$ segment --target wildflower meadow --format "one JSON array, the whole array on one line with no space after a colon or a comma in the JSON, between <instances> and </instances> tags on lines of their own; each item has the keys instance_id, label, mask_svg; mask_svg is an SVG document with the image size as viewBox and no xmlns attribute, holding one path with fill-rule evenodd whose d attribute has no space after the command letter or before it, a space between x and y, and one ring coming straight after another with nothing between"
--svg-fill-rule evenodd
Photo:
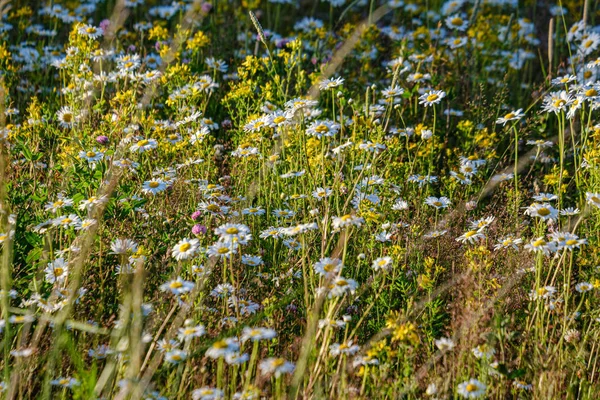
<instances>
[{"instance_id":1,"label":"wildflower meadow","mask_svg":"<svg viewBox=\"0 0 600 400\"><path fill-rule=\"evenodd\" d=\"M0 0L0 399L214 400L218 399L600 399L600 1L593 0Z\"/></svg>"}]
</instances>

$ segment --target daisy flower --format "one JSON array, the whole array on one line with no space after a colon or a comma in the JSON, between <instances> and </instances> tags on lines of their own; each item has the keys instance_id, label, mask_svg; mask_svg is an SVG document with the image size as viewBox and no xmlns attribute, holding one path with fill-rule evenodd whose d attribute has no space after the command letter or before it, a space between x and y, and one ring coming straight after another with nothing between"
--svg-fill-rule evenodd
<instances>
[{"instance_id":1,"label":"daisy flower","mask_svg":"<svg viewBox=\"0 0 600 400\"><path fill-rule=\"evenodd\" d=\"M242 264L252 266L257 266L265 264L260 256L256 256L244 254L243 256L242 254L242 261L241 259Z\"/></svg>"},{"instance_id":2,"label":"daisy flower","mask_svg":"<svg viewBox=\"0 0 600 400\"><path fill-rule=\"evenodd\" d=\"M486 228L494 222L495 218L494 216L491 216L484 218L473 221L469 224L470 228L480 230Z\"/></svg>"},{"instance_id":3,"label":"daisy flower","mask_svg":"<svg viewBox=\"0 0 600 400\"><path fill-rule=\"evenodd\" d=\"M541 287L536 290L532 290L529 295L530 299L532 300L545 299L549 299L553 298L555 293L557 291L555 287L551 286L545 286Z\"/></svg>"},{"instance_id":4,"label":"daisy flower","mask_svg":"<svg viewBox=\"0 0 600 400\"><path fill-rule=\"evenodd\" d=\"M233 254L237 253L238 244L235 242L225 242L219 241L208 247L206 253L208 257L228 258Z\"/></svg>"},{"instance_id":5,"label":"daisy flower","mask_svg":"<svg viewBox=\"0 0 600 400\"><path fill-rule=\"evenodd\" d=\"M569 208L565 208L559 211L559 214L563 216L574 216L579 214L580 212L580 210L578 208L568 207Z\"/></svg>"},{"instance_id":6,"label":"daisy flower","mask_svg":"<svg viewBox=\"0 0 600 400\"><path fill-rule=\"evenodd\" d=\"M487 387L484 383L481 382L476 379L471 379L467 381L460 383L457 388L457 393L463 397L468 399L472 399L481 397L485 394Z\"/></svg>"},{"instance_id":7,"label":"daisy flower","mask_svg":"<svg viewBox=\"0 0 600 400\"><path fill-rule=\"evenodd\" d=\"M246 208L242 210L242 215L260 216L265 214L265 210L263 208L259 207L253 207L251 208Z\"/></svg>"},{"instance_id":8,"label":"daisy flower","mask_svg":"<svg viewBox=\"0 0 600 400\"><path fill-rule=\"evenodd\" d=\"M82 26L81 26L78 31L79 35L85 36L92 39L95 39L103 35L103 31L101 28L92 26L87 24Z\"/></svg>"},{"instance_id":9,"label":"daisy flower","mask_svg":"<svg viewBox=\"0 0 600 400\"><path fill-rule=\"evenodd\" d=\"M249 340L255 342L263 340L270 340L276 337L277 335L276 331L272 329L260 327L256 328L244 327L242 331L241 339L242 343L243 343Z\"/></svg>"},{"instance_id":10,"label":"daisy flower","mask_svg":"<svg viewBox=\"0 0 600 400\"><path fill-rule=\"evenodd\" d=\"M215 234L220 236L220 241L227 242L239 242L244 241L249 239L250 233L250 229L246 225L240 224L224 224L215 229Z\"/></svg>"},{"instance_id":11,"label":"daisy flower","mask_svg":"<svg viewBox=\"0 0 600 400\"><path fill-rule=\"evenodd\" d=\"M170 364L178 364L186 360L187 358L187 354L188 353L183 350L179 349L174 349L165 353L165 361Z\"/></svg>"},{"instance_id":12,"label":"daisy flower","mask_svg":"<svg viewBox=\"0 0 600 400\"><path fill-rule=\"evenodd\" d=\"M464 15L459 14L455 14L446 18L445 22L447 27L450 29L455 29L460 31L464 31L466 30L468 25L468 21Z\"/></svg>"},{"instance_id":13,"label":"daisy flower","mask_svg":"<svg viewBox=\"0 0 600 400\"><path fill-rule=\"evenodd\" d=\"M196 326L187 326L183 328L179 328L178 333L178 339L182 342L190 340L194 338L201 337L206 333L206 328L202 325L198 325Z\"/></svg>"},{"instance_id":14,"label":"daisy flower","mask_svg":"<svg viewBox=\"0 0 600 400\"><path fill-rule=\"evenodd\" d=\"M451 203L451 201L446 197L441 197L439 198L431 196L427 198L426 199L424 203L431 206L435 207L436 209L447 208Z\"/></svg>"},{"instance_id":15,"label":"daisy flower","mask_svg":"<svg viewBox=\"0 0 600 400\"><path fill-rule=\"evenodd\" d=\"M372 264L372 268L376 271L385 270L383 271L388 271L392 266L393 261L391 257L387 256L375 259Z\"/></svg>"},{"instance_id":16,"label":"daisy flower","mask_svg":"<svg viewBox=\"0 0 600 400\"><path fill-rule=\"evenodd\" d=\"M526 208L525 214L534 217L538 217L544 221L551 220L556 220L558 216L558 210L553 207L548 203L535 203Z\"/></svg>"},{"instance_id":17,"label":"daisy flower","mask_svg":"<svg viewBox=\"0 0 600 400\"><path fill-rule=\"evenodd\" d=\"M347 293L354 293L358 286L357 282L352 279L348 279L340 276L340 277L335 278L333 282L329 286L329 297L340 297Z\"/></svg>"},{"instance_id":18,"label":"daisy flower","mask_svg":"<svg viewBox=\"0 0 600 400\"><path fill-rule=\"evenodd\" d=\"M320 139L323 137L328 137L335 136L339 131L340 125L332 121L326 120L318 120L311 123L307 130L306 134L310 136L314 136Z\"/></svg>"},{"instance_id":19,"label":"daisy flower","mask_svg":"<svg viewBox=\"0 0 600 400\"><path fill-rule=\"evenodd\" d=\"M369 152L380 152L388 148L384 145L379 143L375 143L370 141L366 141L359 144L359 149L368 151Z\"/></svg>"},{"instance_id":20,"label":"daisy flower","mask_svg":"<svg viewBox=\"0 0 600 400\"><path fill-rule=\"evenodd\" d=\"M542 110L546 112L553 112L557 114L562 111L564 111L570 106L574 99L569 93L563 90L559 92L554 92L547 95L543 100Z\"/></svg>"},{"instance_id":21,"label":"daisy flower","mask_svg":"<svg viewBox=\"0 0 600 400\"><path fill-rule=\"evenodd\" d=\"M316 272L322 276L331 275L336 275L343 269L343 265L340 259L336 258L330 258L326 257L315 263L314 268Z\"/></svg>"},{"instance_id":22,"label":"daisy flower","mask_svg":"<svg viewBox=\"0 0 600 400\"><path fill-rule=\"evenodd\" d=\"M341 228L349 227L353 226L360 227L364 223L364 219L355 215L347 214L340 217L336 216L333 217L332 225L335 230L339 230Z\"/></svg>"},{"instance_id":23,"label":"daisy flower","mask_svg":"<svg viewBox=\"0 0 600 400\"><path fill-rule=\"evenodd\" d=\"M111 244L111 250L110 254L128 254L135 253L138 248L138 244L134 240L130 239L121 239L119 238L114 240Z\"/></svg>"},{"instance_id":24,"label":"daisy flower","mask_svg":"<svg viewBox=\"0 0 600 400\"><path fill-rule=\"evenodd\" d=\"M176 259L177 261L186 260L194 257L197 252L199 247L199 243L198 239L182 239L173 247L172 252L172 257Z\"/></svg>"},{"instance_id":25,"label":"daisy flower","mask_svg":"<svg viewBox=\"0 0 600 400\"><path fill-rule=\"evenodd\" d=\"M330 356L335 357L342 355L353 355L357 353L360 349L359 345L354 345L351 340L347 342L339 344L335 343L329 346L329 352Z\"/></svg>"},{"instance_id":26,"label":"daisy flower","mask_svg":"<svg viewBox=\"0 0 600 400\"><path fill-rule=\"evenodd\" d=\"M212 345L206 352L206 356L215 359L227 356L229 354L234 353L238 351L240 347L237 338L227 338L214 342Z\"/></svg>"},{"instance_id":27,"label":"daisy flower","mask_svg":"<svg viewBox=\"0 0 600 400\"><path fill-rule=\"evenodd\" d=\"M534 239L524 246L524 248L530 251L535 252L541 252L546 255L548 255L552 252L556 251L556 244L553 242L548 242L542 237Z\"/></svg>"},{"instance_id":28,"label":"daisy flower","mask_svg":"<svg viewBox=\"0 0 600 400\"><path fill-rule=\"evenodd\" d=\"M61 377L50 381L50 384L54 386L58 386L66 388L72 388L76 386L80 385L80 383L77 379L73 378L63 377Z\"/></svg>"},{"instance_id":29,"label":"daisy flower","mask_svg":"<svg viewBox=\"0 0 600 400\"><path fill-rule=\"evenodd\" d=\"M586 202L590 205L600 208L600 193L595 193L587 192L586 195Z\"/></svg>"},{"instance_id":30,"label":"daisy flower","mask_svg":"<svg viewBox=\"0 0 600 400\"><path fill-rule=\"evenodd\" d=\"M65 128L69 128L73 126L77 121L77 117L70 107L64 105L57 113L57 119L61 127Z\"/></svg>"},{"instance_id":31,"label":"daisy flower","mask_svg":"<svg viewBox=\"0 0 600 400\"><path fill-rule=\"evenodd\" d=\"M423 104L425 107L434 105L440 103L442 99L446 96L446 92L439 90L431 90L424 93L424 94L419 97L419 104Z\"/></svg>"},{"instance_id":32,"label":"daisy flower","mask_svg":"<svg viewBox=\"0 0 600 400\"><path fill-rule=\"evenodd\" d=\"M263 375L269 375L273 374L277 378L283 374L288 374L293 372L295 368L293 363L289 362L282 358L269 358L262 360L259 364L259 369Z\"/></svg>"},{"instance_id":33,"label":"daisy flower","mask_svg":"<svg viewBox=\"0 0 600 400\"><path fill-rule=\"evenodd\" d=\"M515 380L514 380L512 384L517 388L523 390L532 390L534 386L523 381L517 379Z\"/></svg>"},{"instance_id":34,"label":"daisy flower","mask_svg":"<svg viewBox=\"0 0 600 400\"><path fill-rule=\"evenodd\" d=\"M151 179L153 180L146 181L143 183L142 188L142 192L145 194L150 194L155 195L165 190L166 190L167 186L166 182L160 179Z\"/></svg>"},{"instance_id":35,"label":"daisy flower","mask_svg":"<svg viewBox=\"0 0 600 400\"><path fill-rule=\"evenodd\" d=\"M591 283L585 282L579 282L575 287L576 290L581 293L584 293L593 289L594 287Z\"/></svg>"},{"instance_id":36,"label":"daisy flower","mask_svg":"<svg viewBox=\"0 0 600 400\"><path fill-rule=\"evenodd\" d=\"M201 387L203 388L192 390L192 400L216 400L224 398L224 394L223 391L215 388L207 387Z\"/></svg>"},{"instance_id":37,"label":"daisy flower","mask_svg":"<svg viewBox=\"0 0 600 400\"><path fill-rule=\"evenodd\" d=\"M514 250L518 250L519 249L519 245L524 241L520 238L515 238L511 236L507 236L502 239L494 246L494 250L498 250L502 249L513 248Z\"/></svg>"},{"instance_id":38,"label":"daisy flower","mask_svg":"<svg viewBox=\"0 0 600 400\"><path fill-rule=\"evenodd\" d=\"M79 156L80 158L85 160L94 167L97 162L103 159L104 155L104 153L100 152L95 148L93 150L89 151L81 151L79 152Z\"/></svg>"},{"instance_id":39,"label":"daisy flower","mask_svg":"<svg viewBox=\"0 0 600 400\"><path fill-rule=\"evenodd\" d=\"M158 146L158 142L154 139L150 138L146 139L141 139L139 140L128 149L132 152L144 153L143 152L156 148Z\"/></svg>"},{"instance_id":40,"label":"daisy flower","mask_svg":"<svg viewBox=\"0 0 600 400\"><path fill-rule=\"evenodd\" d=\"M524 117L524 115L522 111L522 109L519 109L515 111L512 111L501 117L497 119L496 124L501 124L504 126L507 122L511 121L518 120Z\"/></svg>"},{"instance_id":41,"label":"daisy flower","mask_svg":"<svg viewBox=\"0 0 600 400\"><path fill-rule=\"evenodd\" d=\"M270 227L265 230L261 232L259 237L264 239L267 238L271 238L275 239L280 238L282 234L280 228L272 227Z\"/></svg>"},{"instance_id":42,"label":"daisy flower","mask_svg":"<svg viewBox=\"0 0 600 400\"><path fill-rule=\"evenodd\" d=\"M554 194L548 193L540 193L538 194L533 196L533 199L540 202L546 202L551 201L558 200L558 196Z\"/></svg>"},{"instance_id":43,"label":"daisy flower","mask_svg":"<svg viewBox=\"0 0 600 400\"><path fill-rule=\"evenodd\" d=\"M58 226L66 229L67 228L72 227L76 229L80 228L81 221L80 217L75 214L70 214L68 215L55 218L52 223L54 226Z\"/></svg>"},{"instance_id":44,"label":"daisy flower","mask_svg":"<svg viewBox=\"0 0 600 400\"><path fill-rule=\"evenodd\" d=\"M484 233L478 230L471 230L466 232L462 235L455 240L464 243L474 243L482 239L485 239L486 237Z\"/></svg>"},{"instance_id":45,"label":"daisy flower","mask_svg":"<svg viewBox=\"0 0 600 400\"><path fill-rule=\"evenodd\" d=\"M336 78L328 79L324 79L319 82L319 86L320 90L327 90L332 89L339 86L343 84L344 80L344 78L338 77Z\"/></svg>"},{"instance_id":46,"label":"daisy flower","mask_svg":"<svg viewBox=\"0 0 600 400\"><path fill-rule=\"evenodd\" d=\"M160 290L170 292L175 295L179 295L187 293L191 291L194 287L194 283L184 280L180 277L175 278L177 279L167 282L160 286Z\"/></svg>"},{"instance_id":47,"label":"daisy flower","mask_svg":"<svg viewBox=\"0 0 600 400\"><path fill-rule=\"evenodd\" d=\"M445 337L435 340L435 344L438 349L442 352L446 352L452 350L455 346L455 344L453 340Z\"/></svg>"},{"instance_id":48,"label":"daisy flower","mask_svg":"<svg viewBox=\"0 0 600 400\"><path fill-rule=\"evenodd\" d=\"M50 283L61 283L65 281L68 275L68 264L63 258L59 258L47 264L47 266L44 271L45 273L46 281Z\"/></svg>"},{"instance_id":49,"label":"daisy flower","mask_svg":"<svg viewBox=\"0 0 600 400\"><path fill-rule=\"evenodd\" d=\"M312 193L312 195L315 199L320 200L330 196L332 194L332 190L328 188L317 187Z\"/></svg>"}]
</instances>

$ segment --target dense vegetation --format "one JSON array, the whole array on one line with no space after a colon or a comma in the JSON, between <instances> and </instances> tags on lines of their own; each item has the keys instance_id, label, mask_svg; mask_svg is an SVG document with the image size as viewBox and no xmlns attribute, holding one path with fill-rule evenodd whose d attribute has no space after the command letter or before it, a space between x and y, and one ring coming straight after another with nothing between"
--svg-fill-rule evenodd
<instances>
[{"instance_id":1,"label":"dense vegetation","mask_svg":"<svg viewBox=\"0 0 600 400\"><path fill-rule=\"evenodd\" d=\"M157 0L19 1L0 1L0 327L2 346L0 397L10 399L136 399L381 398L598 399L600 335L600 7L598 0L553 2L529 0L377 0L254 0L161 2Z\"/></svg>"}]
</instances>

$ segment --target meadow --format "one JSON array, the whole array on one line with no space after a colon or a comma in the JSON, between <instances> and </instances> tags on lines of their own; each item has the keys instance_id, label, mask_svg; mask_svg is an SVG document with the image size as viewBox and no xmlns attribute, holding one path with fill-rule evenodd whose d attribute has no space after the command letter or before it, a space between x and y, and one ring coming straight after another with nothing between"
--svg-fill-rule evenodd
<instances>
[{"instance_id":1,"label":"meadow","mask_svg":"<svg viewBox=\"0 0 600 400\"><path fill-rule=\"evenodd\" d=\"M94 0L20 1L0 0L0 399L145 399L600 399L600 4L598 0L180 0Z\"/></svg>"}]
</instances>

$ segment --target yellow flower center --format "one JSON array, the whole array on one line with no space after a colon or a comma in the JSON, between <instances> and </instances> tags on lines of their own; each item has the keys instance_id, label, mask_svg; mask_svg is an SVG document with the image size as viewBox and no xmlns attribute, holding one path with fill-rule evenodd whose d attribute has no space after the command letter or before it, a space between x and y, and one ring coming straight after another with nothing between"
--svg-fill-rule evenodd
<instances>
[{"instance_id":1,"label":"yellow flower center","mask_svg":"<svg viewBox=\"0 0 600 400\"><path fill-rule=\"evenodd\" d=\"M459 26L463 24L463 19L459 17L456 17L451 20L451 24L455 26Z\"/></svg>"},{"instance_id":2,"label":"yellow flower center","mask_svg":"<svg viewBox=\"0 0 600 400\"><path fill-rule=\"evenodd\" d=\"M181 252L185 252L191 248L191 244L187 243L185 243L179 246L179 251Z\"/></svg>"},{"instance_id":3,"label":"yellow flower center","mask_svg":"<svg viewBox=\"0 0 600 400\"><path fill-rule=\"evenodd\" d=\"M179 281L174 281L170 283L169 287L172 289L178 289L182 287L183 287L183 283Z\"/></svg>"},{"instance_id":4,"label":"yellow flower center","mask_svg":"<svg viewBox=\"0 0 600 400\"><path fill-rule=\"evenodd\" d=\"M151 188L155 188L159 187L160 183L156 181L153 181L149 183L149 187Z\"/></svg>"},{"instance_id":5,"label":"yellow flower center","mask_svg":"<svg viewBox=\"0 0 600 400\"><path fill-rule=\"evenodd\" d=\"M229 227L231 228L227 228L226 231L227 234L235 234L239 233L239 230L235 227Z\"/></svg>"},{"instance_id":6,"label":"yellow flower center","mask_svg":"<svg viewBox=\"0 0 600 400\"><path fill-rule=\"evenodd\" d=\"M319 133L325 133L329 131L329 128L325 125L321 124L315 128L315 131Z\"/></svg>"},{"instance_id":7,"label":"yellow flower center","mask_svg":"<svg viewBox=\"0 0 600 400\"><path fill-rule=\"evenodd\" d=\"M578 241L573 239L569 239L571 240L567 240L566 243L566 244L570 246L574 245L578 243Z\"/></svg>"},{"instance_id":8,"label":"yellow flower center","mask_svg":"<svg viewBox=\"0 0 600 400\"><path fill-rule=\"evenodd\" d=\"M221 210L219 206L214 204L211 204L206 207L207 209L208 210L212 212L220 212Z\"/></svg>"},{"instance_id":9,"label":"yellow flower center","mask_svg":"<svg viewBox=\"0 0 600 400\"><path fill-rule=\"evenodd\" d=\"M224 247L222 247L217 250L217 252L220 254L225 254L229 252L229 249Z\"/></svg>"},{"instance_id":10,"label":"yellow flower center","mask_svg":"<svg viewBox=\"0 0 600 400\"><path fill-rule=\"evenodd\" d=\"M148 140L144 139L142 140L140 140L137 144L138 147L142 147L147 145L149 142Z\"/></svg>"},{"instance_id":11,"label":"yellow flower center","mask_svg":"<svg viewBox=\"0 0 600 400\"><path fill-rule=\"evenodd\" d=\"M435 101L440 97L436 94L431 94L429 95L428 95L426 99L428 103L429 102L433 102Z\"/></svg>"},{"instance_id":12,"label":"yellow flower center","mask_svg":"<svg viewBox=\"0 0 600 400\"><path fill-rule=\"evenodd\" d=\"M542 216L547 216L551 213L549 209L544 207L538 210L538 214Z\"/></svg>"},{"instance_id":13,"label":"yellow flower center","mask_svg":"<svg viewBox=\"0 0 600 400\"><path fill-rule=\"evenodd\" d=\"M468 384L466 387L466 391L469 392L473 392L477 391L478 387L476 385L472 384Z\"/></svg>"},{"instance_id":14,"label":"yellow flower center","mask_svg":"<svg viewBox=\"0 0 600 400\"><path fill-rule=\"evenodd\" d=\"M598 92L594 89L593 88L586 91L585 94L588 97L593 97L598 95Z\"/></svg>"}]
</instances>

